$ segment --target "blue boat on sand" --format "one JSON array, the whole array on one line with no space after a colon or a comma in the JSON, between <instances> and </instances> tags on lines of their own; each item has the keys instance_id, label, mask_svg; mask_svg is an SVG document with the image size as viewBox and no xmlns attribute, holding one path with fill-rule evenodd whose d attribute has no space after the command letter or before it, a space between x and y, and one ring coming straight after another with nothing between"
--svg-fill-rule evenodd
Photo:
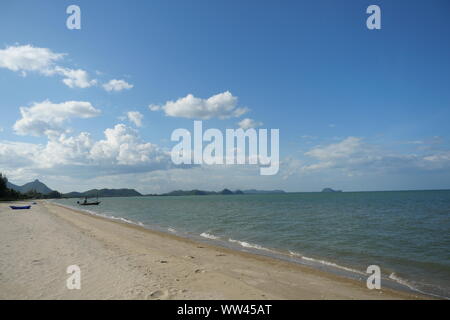
<instances>
[{"instance_id":1,"label":"blue boat on sand","mask_svg":"<svg viewBox=\"0 0 450 320\"><path fill-rule=\"evenodd\" d=\"M31 205L27 205L29 206L10 206L11 209L16 210L30 209L31 207Z\"/></svg>"}]
</instances>

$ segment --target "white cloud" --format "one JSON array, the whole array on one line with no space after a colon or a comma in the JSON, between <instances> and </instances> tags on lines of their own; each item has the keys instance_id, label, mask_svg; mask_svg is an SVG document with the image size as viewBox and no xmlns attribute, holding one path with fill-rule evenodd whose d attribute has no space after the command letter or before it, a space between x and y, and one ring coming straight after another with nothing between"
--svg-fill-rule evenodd
<instances>
[{"instance_id":1,"label":"white cloud","mask_svg":"<svg viewBox=\"0 0 450 320\"><path fill-rule=\"evenodd\" d=\"M112 91L120 91L133 88L133 85L126 82L127 81L122 80L112 79L107 83L103 84L103 88L107 91L109 92Z\"/></svg>"},{"instance_id":2,"label":"white cloud","mask_svg":"<svg viewBox=\"0 0 450 320\"><path fill-rule=\"evenodd\" d=\"M126 173L149 172L155 170L165 170L172 167L170 154L154 144L142 141L133 129L123 124L117 124L113 128L109 128L104 131L105 138L97 141L93 140L89 133L83 132L74 136L70 136L64 133L59 135L50 135L46 144L23 143L7 141L0 141L0 168L13 178L21 180L40 175L64 176L74 178L86 177L90 178L108 175L118 175Z\"/></svg>"},{"instance_id":3,"label":"white cloud","mask_svg":"<svg viewBox=\"0 0 450 320\"><path fill-rule=\"evenodd\" d=\"M34 47L30 45L24 45L22 46L10 46L0 51L0 67L6 68L13 71L19 71L24 73L28 71L37 71L43 73L45 73L52 69L55 62L62 59L65 54L55 53L50 50L51 49Z\"/></svg>"},{"instance_id":4,"label":"white cloud","mask_svg":"<svg viewBox=\"0 0 450 320\"><path fill-rule=\"evenodd\" d=\"M50 136L46 146L42 146L42 149L36 158L38 167L43 168L52 168L58 165L87 165L89 162L88 156L90 151L94 144L89 133L83 132L76 136L68 136L65 134Z\"/></svg>"},{"instance_id":5,"label":"white cloud","mask_svg":"<svg viewBox=\"0 0 450 320\"><path fill-rule=\"evenodd\" d=\"M80 69L72 69L59 66L55 64L57 61L62 60L65 54L59 53L55 53L47 48L41 48L28 45L23 45L21 46L10 46L0 51L0 67L6 68L13 71L18 72L25 76L27 72L37 72L47 76L60 75L64 76L63 83L72 88L76 87L81 88L85 88L90 87L96 84L97 80L90 80L87 71Z\"/></svg>"},{"instance_id":6,"label":"white cloud","mask_svg":"<svg viewBox=\"0 0 450 320\"><path fill-rule=\"evenodd\" d=\"M309 151L304 154L318 159L323 161L332 160L340 158L347 158L351 156L356 152L361 151L361 138L353 137L348 137L340 142L323 147L316 147Z\"/></svg>"},{"instance_id":7,"label":"white cloud","mask_svg":"<svg viewBox=\"0 0 450 320\"><path fill-rule=\"evenodd\" d=\"M168 101L162 106L150 105L149 108L153 111L163 110L167 116L176 117L202 119L204 120L214 118L225 119L233 117L238 117L249 111L247 108L237 108L237 97L233 96L229 91L227 91L204 99L198 98L190 94L175 101Z\"/></svg>"},{"instance_id":8,"label":"white cloud","mask_svg":"<svg viewBox=\"0 0 450 320\"><path fill-rule=\"evenodd\" d=\"M337 143L333 143L325 146L317 146L304 154L314 160L316 160L302 166L298 171L305 172L317 172L327 170L337 170L348 175L387 174L394 172L406 172L409 170L414 173L420 170L438 170L450 167L450 153L447 151L428 151L424 154L406 153L401 154L384 149L379 146L364 142L362 138L354 137L348 137Z\"/></svg>"},{"instance_id":9,"label":"white cloud","mask_svg":"<svg viewBox=\"0 0 450 320\"><path fill-rule=\"evenodd\" d=\"M142 121L144 116L141 113L137 111L129 111L131 112L127 112L127 116L129 121L135 124L136 127L141 127L142 125Z\"/></svg>"},{"instance_id":10,"label":"white cloud","mask_svg":"<svg viewBox=\"0 0 450 320\"><path fill-rule=\"evenodd\" d=\"M72 69L57 67L56 66L55 71L55 72L60 74L66 77L62 80L64 84L71 88L77 87L80 88L85 88L93 86L97 84L97 80L93 79L94 80L90 80L87 72L81 69L75 69L77 70Z\"/></svg>"},{"instance_id":11,"label":"white cloud","mask_svg":"<svg viewBox=\"0 0 450 320\"><path fill-rule=\"evenodd\" d=\"M0 141L0 166L3 170L8 168L14 171L18 170L25 167L33 167L36 162L36 156L42 151L42 147L39 145L28 143L16 142L4 141Z\"/></svg>"},{"instance_id":12,"label":"white cloud","mask_svg":"<svg viewBox=\"0 0 450 320\"><path fill-rule=\"evenodd\" d=\"M239 127L245 130L251 128L255 128L263 125L263 123L261 122L259 122L249 118L245 118L238 123Z\"/></svg>"},{"instance_id":13,"label":"white cloud","mask_svg":"<svg viewBox=\"0 0 450 320\"><path fill-rule=\"evenodd\" d=\"M104 131L105 138L95 142L91 137L89 133L83 132L77 136L68 136L64 133L58 137L50 137L48 142L38 158L41 166L70 165L79 165L93 168L101 166L125 166L148 165L160 162L170 161L169 155L162 151L157 145L147 142L141 141L136 132L132 129L123 124L117 124L113 128L109 128Z\"/></svg>"},{"instance_id":14,"label":"white cloud","mask_svg":"<svg viewBox=\"0 0 450 320\"><path fill-rule=\"evenodd\" d=\"M389 153L385 150L381 150L374 145L364 143L362 138L356 137L347 137L341 141L324 146L317 146L306 152L305 155L316 160L315 162L302 166L302 172L315 171L319 171L327 169L337 169L348 173L362 172L370 170L382 170L398 166L398 161L404 156Z\"/></svg>"},{"instance_id":15,"label":"white cloud","mask_svg":"<svg viewBox=\"0 0 450 320\"><path fill-rule=\"evenodd\" d=\"M113 128L109 128L104 131L106 139L96 142L93 146L90 152L90 158L94 160L111 162L121 165L126 165L147 164L155 161L157 162L162 160L168 158L168 154L162 153L156 145L149 143L144 143L140 141L135 132L123 124L118 124Z\"/></svg>"},{"instance_id":16,"label":"white cloud","mask_svg":"<svg viewBox=\"0 0 450 320\"><path fill-rule=\"evenodd\" d=\"M159 111L161 110L161 106L156 105L152 104L151 104L148 106L151 111Z\"/></svg>"},{"instance_id":17,"label":"white cloud","mask_svg":"<svg viewBox=\"0 0 450 320\"><path fill-rule=\"evenodd\" d=\"M439 136L435 136L431 137L419 140L409 141L405 143L408 144L416 145L419 151L438 150L444 142L443 138Z\"/></svg>"},{"instance_id":18,"label":"white cloud","mask_svg":"<svg viewBox=\"0 0 450 320\"><path fill-rule=\"evenodd\" d=\"M22 135L32 135L37 136L46 134L47 135L53 132L64 132L63 124L72 118L89 118L97 116L100 114L100 110L94 108L90 102L80 101L68 101L60 103L53 103L48 100L42 101L44 102L35 103L30 107L20 107L20 111L22 118L17 121L16 122L13 127L16 133Z\"/></svg>"},{"instance_id":19,"label":"white cloud","mask_svg":"<svg viewBox=\"0 0 450 320\"><path fill-rule=\"evenodd\" d=\"M442 151L432 154L428 155L424 158L427 167L430 166L434 169L445 168L450 162L450 151Z\"/></svg>"}]
</instances>

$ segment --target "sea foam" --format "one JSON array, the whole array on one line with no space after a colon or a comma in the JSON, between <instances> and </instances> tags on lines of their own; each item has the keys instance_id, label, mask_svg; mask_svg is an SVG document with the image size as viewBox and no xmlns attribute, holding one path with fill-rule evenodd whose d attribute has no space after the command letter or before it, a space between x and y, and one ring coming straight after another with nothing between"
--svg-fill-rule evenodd
<instances>
[{"instance_id":1,"label":"sea foam","mask_svg":"<svg viewBox=\"0 0 450 320\"><path fill-rule=\"evenodd\" d=\"M243 241L235 240L230 238L228 241L232 243L236 243L243 247L247 248L251 248L261 250L272 252L273 251L269 249L261 246L257 244L254 244Z\"/></svg>"},{"instance_id":2,"label":"sea foam","mask_svg":"<svg viewBox=\"0 0 450 320\"><path fill-rule=\"evenodd\" d=\"M220 237L204 232L200 234L200 236L208 239L215 240L220 239Z\"/></svg>"}]
</instances>

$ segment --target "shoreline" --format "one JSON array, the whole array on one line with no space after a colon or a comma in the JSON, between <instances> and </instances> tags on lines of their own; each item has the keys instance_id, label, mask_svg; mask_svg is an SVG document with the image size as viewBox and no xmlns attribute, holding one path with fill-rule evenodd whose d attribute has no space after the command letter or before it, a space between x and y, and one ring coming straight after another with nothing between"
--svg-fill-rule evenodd
<instances>
[{"instance_id":1,"label":"shoreline","mask_svg":"<svg viewBox=\"0 0 450 320\"><path fill-rule=\"evenodd\" d=\"M228 241L221 237L206 233L197 234L163 227L156 225L143 224L142 222L130 220L126 218L118 216L111 216L79 207L63 204L49 200L43 200L55 205L80 213L130 226L141 228L145 231L154 232L161 235L168 236L172 236L179 240L187 240L191 241L195 244L206 244L214 248L226 249L236 253L243 253L289 263L327 274L354 281L364 286L366 280L369 275L363 271L355 269L351 266L343 266L316 256L310 257L299 254L290 250L284 250L267 247L263 247L259 245L229 238ZM430 293L425 292L413 287L403 279L395 280L382 274L382 282L384 287L391 290L413 295L417 295L433 299L448 299L445 297Z\"/></svg>"},{"instance_id":2,"label":"shoreline","mask_svg":"<svg viewBox=\"0 0 450 320\"><path fill-rule=\"evenodd\" d=\"M132 224L111 219L51 202L38 201L38 205L31 208L29 216L22 214L16 218L25 221L32 216L37 225L51 224L54 229L47 237L36 241L40 248L47 246L55 246L66 257L77 257L81 260L80 265L81 270L88 269L86 290L68 290L59 284L57 294L53 293L42 294L36 298L78 299L256 299L434 299L429 296L385 288L381 290L368 290L363 283L307 266L262 255L227 248ZM16 279L6 280L8 273L4 265L0 263L0 289L6 288L10 285L15 285L28 277L18 274ZM58 270L59 276L64 282L67 276L64 272L65 266L54 265L59 259L55 258L47 263ZM0 294L0 298L21 298L6 290L6 294ZM2 220L7 220L10 211L0 210ZM31 230L30 234L32 239L40 236ZM45 249L39 249L40 256L45 256ZM14 241L6 241L11 246L15 246ZM112 278L108 276L108 271L116 275ZM61 239L60 232L69 239ZM23 261L24 256L15 258ZM57 280L48 278L51 283ZM38 214L42 216L40 224Z\"/></svg>"}]
</instances>

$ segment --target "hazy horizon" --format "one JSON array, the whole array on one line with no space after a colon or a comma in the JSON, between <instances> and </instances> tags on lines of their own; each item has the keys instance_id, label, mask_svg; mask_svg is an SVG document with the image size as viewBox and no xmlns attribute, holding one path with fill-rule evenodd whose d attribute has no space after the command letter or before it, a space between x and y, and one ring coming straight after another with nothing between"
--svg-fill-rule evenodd
<instances>
[{"instance_id":1,"label":"hazy horizon","mask_svg":"<svg viewBox=\"0 0 450 320\"><path fill-rule=\"evenodd\" d=\"M450 189L414 189L382 190L343 190L338 188L328 187L324 187L320 190L302 191L298 190L290 191L279 188L267 189L255 188L257 187L249 188L237 188L235 189L226 187L221 189L204 189L200 188L182 189L174 189L163 192L157 193L150 193L142 192L137 189L125 186L116 188L112 188L108 186L104 186L94 187L87 189L80 189L67 191L63 191L55 189L47 185L43 180L35 179L44 184L51 189L65 194L73 192L78 192L82 193L91 190L95 189L99 190L104 189L131 189L135 190L140 193L144 196L154 194L163 194L168 192L181 190L184 191L198 190L205 191L219 192L225 189L228 189L234 192L238 190L245 191L249 190L266 191L283 191L286 193L322 193L322 190L326 188L330 188L336 191L340 191L348 193L351 192L396 192L419 191L446 191L450 190ZM9 182L17 186L21 186L34 181L29 181L25 183L18 184L11 181Z\"/></svg>"}]
</instances>

